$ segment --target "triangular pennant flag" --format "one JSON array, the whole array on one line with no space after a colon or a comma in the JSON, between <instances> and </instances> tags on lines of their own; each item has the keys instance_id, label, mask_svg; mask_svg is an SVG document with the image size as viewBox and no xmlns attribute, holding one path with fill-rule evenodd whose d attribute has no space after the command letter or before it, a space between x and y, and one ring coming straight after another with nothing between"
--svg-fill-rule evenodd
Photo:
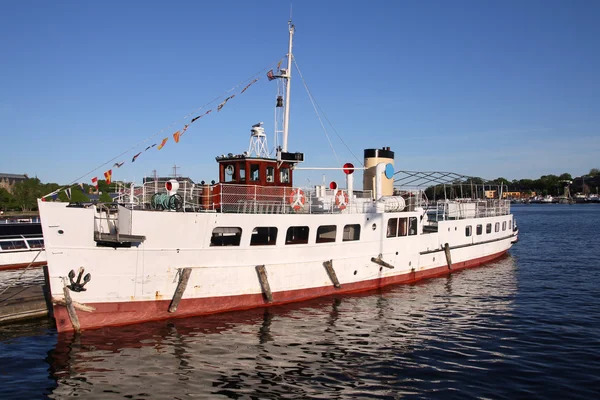
<instances>
[{"instance_id":1,"label":"triangular pennant flag","mask_svg":"<svg viewBox=\"0 0 600 400\"><path fill-rule=\"evenodd\" d=\"M96 177L92 178L92 180L91 180L93 185L95 186L96 190L98 190L98 179L99 178Z\"/></svg>"},{"instance_id":2,"label":"triangular pennant flag","mask_svg":"<svg viewBox=\"0 0 600 400\"><path fill-rule=\"evenodd\" d=\"M205 113L196 117L192 119L190 123L192 123L206 115L212 112L212 109L205 112Z\"/></svg>"},{"instance_id":3,"label":"triangular pennant flag","mask_svg":"<svg viewBox=\"0 0 600 400\"><path fill-rule=\"evenodd\" d=\"M235 97L235 93L234 95L227 97L222 103L218 105L217 109L218 109L219 112L227 102L231 99Z\"/></svg>"},{"instance_id":4,"label":"triangular pennant flag","mask_svg":"<svg viewBox=\"0 0 600 400\"><path fill-rule=\"evenodd\" d=\"M176 131L173 135L174 140L177 144L179 142L180 136L181 135L180 131Z\"/></svg>"},{"instance_id":5,"label":"triangular pennant flag","mask_svg":"<svg viewBox=\"0 0 600 400\"><path fill-rule=\"evenodd\" d=\"M123 162L113 164L113 167L120 168L124 163L124 161L121 161Z\"/></svg>"},{"instance_id":6,"label":"triangular pennant flag","mask_svg":"<svg viewBox=\"0 0 600 400\"><path fill-rule=\"evenodd\" d=\"M240 93L240 94L245 92L251 85L258 81L258 78L255 79L245 87L244 87Z\"/></svg>"},{"instance_id":7,"label":"triangular pennant flag","mask_svg":"<svg viewBox=\"0 0 600 400\"><path fill-rule=\"evenodd\" d=\"M65 188L65 193L69 201L70 199L71 201L71 188L67 188L66 190Z\"/></svg>"},{"instance_id":8,"label":"triangular pennant flag","mask_svg":"<svg viewBox=\"0 0 600 400\"><path fill-rule=\"evenodd\" d=\"M158 150L161 150L167 142L169 138L167 137L163 139L161 143L158 147Z\"/></svg>"},{"instance_id":9,"label":"triangular pennant flag","mask_svg":"<svg viewBox=\"0 0 600 400\"><path fill-rule=\"evenodd\" d=\"M272 68L269 72L268 70L267 77L269 81L270 81L275 79L273 71L273 70Z\"/></svg>"},{"instance_id":10,"label":"triangular pennant flag","mask_svg":"<svg viewBox=\"0 0 600 400\"><path fill-rule=\"evenodd\" d=\"M277 69L279 72L281 64L283 60L282 58L278 63L277 65Z\"/></svg>"},{"instance_id":11,"label":"triangular pennant flag","mask_svg":"<svg viewBox=\"0 0 600 400\"><path fill-rule=\"evenodd\" d=\"M109 184L111 183L112 175L112 171L110 168L109 170L104 173L104 174L107 184Z\"/></svg>"},{"instance_id":12,"label":"triangular pennant flag","mask_svg":"<svg viewBox=\"0 0 600 400\"><path fill-rule=\"evenodd\" d=\"M137 154L133 156L132 161L133 162L135 162L136 158L143 152L141 152L137 153Z\"/></svg>"},{"instance_id":13,"label":"triangular pennant flag","mask_svg":"<svg viewBox=\"0 0 600 400\"><path fill-rule=\"evenodd\" d=\"M151 148L155 147L157 144L156 143L152 145L147 147L144 151L146 151L150 149Z\"/></svg>"}]
</instances>

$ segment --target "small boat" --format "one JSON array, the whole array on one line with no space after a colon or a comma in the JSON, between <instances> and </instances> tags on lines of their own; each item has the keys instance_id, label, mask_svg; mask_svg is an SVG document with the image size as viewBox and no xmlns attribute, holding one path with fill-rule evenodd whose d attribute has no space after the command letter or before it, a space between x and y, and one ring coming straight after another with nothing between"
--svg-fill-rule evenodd
<instances>
[{"instance_id":1,"label":"small boat","mask_svg":"<svg viewBox=\"0 0 600 400\"><path fill-rule=\"evenodd\" d=\"M25 234L21 235L6 235L0 237L0 270L20 269L30 267L38 267L46 264L46 254L44 248L44 242L42 234Z\"/></svg>"}]
</instances>

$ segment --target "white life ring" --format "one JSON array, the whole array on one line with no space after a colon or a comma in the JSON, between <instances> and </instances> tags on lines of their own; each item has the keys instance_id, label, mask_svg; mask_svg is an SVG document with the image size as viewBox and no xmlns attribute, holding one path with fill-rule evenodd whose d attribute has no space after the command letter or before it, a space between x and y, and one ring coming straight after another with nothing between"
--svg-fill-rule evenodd
<instances>
[{"instance_id":1,"label":"white life ring","mask_svg":"<svg viewBox=\"0 0 600 400\"><path fill-rule=\"evenodd\" d=\"M338 190L335 194L335 203L338 209L343 210L345 209L349 201L348 194L342 190Z\"/></svg>"},{"instance_id":2,"label":"white life ring","mask_svg":"<svg viewBox=\"0 0 600 400\"><path fill-rule=\"evenodd\" d=\"M303 208L306 200L304 192L300 189L295 189L290 193L289 198L289 202L292 208L296 211L298 211Z\"/></svg>"}]
</instances>

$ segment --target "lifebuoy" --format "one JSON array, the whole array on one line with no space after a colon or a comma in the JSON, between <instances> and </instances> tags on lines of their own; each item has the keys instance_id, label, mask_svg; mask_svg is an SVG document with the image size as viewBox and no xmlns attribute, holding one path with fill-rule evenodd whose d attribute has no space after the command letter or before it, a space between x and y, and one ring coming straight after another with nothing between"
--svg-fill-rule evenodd
<instances>
[{"instance_id":1,"label":"lifebuoy","mask_svg":"<svg viewBox=\"0 0 600 400\"><path fill-rule=\"evenodd\" d=\"M343 210L345 209L349 201L347 193L341 190L338 190L335 194L335 203L338 209Z\"/></svg>"},{"instance_id":2,"label":"lifebuoy","mask_svg":"<svg viewBox=\"0 0 600 400\"><path fill-rule=\"evenodd\" d=\"M306 200L304 193L301 189L294 189L290 194L289 198L289 202L292 208L296 211L297 211L303 208Z\"/></svg>"}]
</instances>

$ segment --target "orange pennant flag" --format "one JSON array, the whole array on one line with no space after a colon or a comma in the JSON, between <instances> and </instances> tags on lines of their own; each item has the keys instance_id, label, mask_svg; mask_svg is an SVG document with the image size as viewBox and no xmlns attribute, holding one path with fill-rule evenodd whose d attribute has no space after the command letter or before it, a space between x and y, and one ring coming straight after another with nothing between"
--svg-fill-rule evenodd
<instances>
[{"instance_id":1,"label":"orange pennant flag","mask_svg":"<svg viewBox=\"0 0 600 400\"><path fill-rule=\"evenodd\" d=\"M112 169L107 170L104 174L107 184L109 184L111 183L112 173Z\"/></svg>"},{"instance_id":2,"label":"orange pennant flag","mask_svg":"<svg viewBox=\"0 0 600 400\"><path fill-rule=\"evenodd\" d=\"M161 150L164 146L168 140L168 137L167 137L163 139L161 143L157 148L159 149L157 150Z\"/></svg>"},{"instance_id":3,"label":"orange pennant flag","mask_svg":"<svg viewBox=\"0 0 600 400\"><path fill-rule=\"evenodd\" d=\"M180 138L180 131L176 131L173 135L173 136L175 143L178 143Z\"/></svg>"}]
</instances>

